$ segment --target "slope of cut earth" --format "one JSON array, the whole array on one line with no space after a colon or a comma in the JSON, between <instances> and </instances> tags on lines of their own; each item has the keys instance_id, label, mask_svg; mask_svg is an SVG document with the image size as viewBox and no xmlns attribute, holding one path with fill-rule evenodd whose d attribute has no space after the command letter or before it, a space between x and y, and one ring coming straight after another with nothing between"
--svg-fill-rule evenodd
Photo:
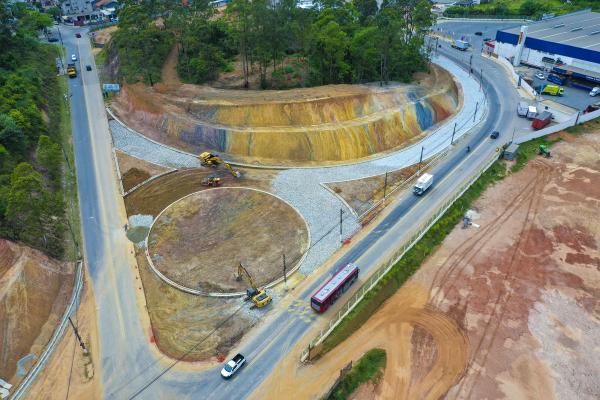
<instances>
[{"instance_id":1,"label":"slope of cut earth","mask_svg":"<svg viewBox=\"0 0 600 400\"><path fill-rule=\"evenodd\" d=\"M300 390L301 398L315 398L324 393L347 362L358 358L367 348L380 347L387 351L389 366L375 398L394 399L594 399L600 398L600 359L597 354L600 342L600 226L597 222L600 202L600 133L570 138L553 147L553 159L534 159L522 170L492 187L475 203L477 228L461 229L458 225L438 249L400 290L351 337L310 366L298 368L298 351L286 358L282 367L260 387L254 398L286 398Z\"/></svg>"},{"instance_id":2,"label":"slope of cut earth","mask_svg":"<svg viewBox=\"0 0 600 400\"><path fill-rule=\"evenodd\" d=\"M17 374L18 362L30 354L34 354L33 360L38 357L50 338L71 296L74 276L74 267L72 263L67 263L49 258L41 252L0 238L0 377L13 383L19 382L23 374ZM28 370L33 363L27 362L23 366Z\"/></svg>"},{"instance_id":3,"label":"slope of cut earth","mask_svg":"<svg viewBox=\"0 0 600 400\"><path fill-rule=\"evenodd\" d=\"M129 190L153 176L169 171L169 169L129 155L120 151L115 151L120 172L122 179L123 187L125 191Z\"/></svg>"},{"instance_id":4,"label":"slope of cut earth","mask_svg":"<svg viewBox=\"0 0 600 400\"><path fill-rule=\"evenodd\" d=\"M176 87L162 86L153 89L141 85L125 86L112 106L117 115L129 126L158 141L192 153L208 150L227 154L230 158L241 162L274 165L296 165L353 160L400 148L420 138L425 130L444 120L455 112L459 106L459 89L448 72L434 65L431 74L418 76L418 85L404 85L396 84L384 87L376 85L337 85L281 91L247 91L221 90L203 86L184 85Z\"/></svg>"},{"instance_id":5,"label":"slope of cut earth","mask_svg":"<svg viewBox=\"0 0 600 400\"><path fill-rule=\"evenodd\" d=\"M191 194L172 204L162 212L153 225L148 238L148 252L155 267L166 277L180 285L205 292L243 292L250 284L236 273L240 262L250 272L259 288L283 276L282 255L287 257L290 269L299 262L308 247L308 229L302 218L295 209L280 199L266 192L245 188L215 188Z\"/></svg>"}]
</instances>

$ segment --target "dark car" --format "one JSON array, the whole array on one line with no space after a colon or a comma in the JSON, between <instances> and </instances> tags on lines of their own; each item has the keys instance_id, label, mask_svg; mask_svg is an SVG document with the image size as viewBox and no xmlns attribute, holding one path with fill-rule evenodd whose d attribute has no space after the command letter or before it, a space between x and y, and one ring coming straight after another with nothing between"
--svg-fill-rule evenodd
<instances>
[{"instance_id":1,"label":"dark car","mask_svg":"<svg viewBox=\"0 0 600 400\"><path fill-rule=\"evenodd\" d=\"M493 131L490 136L490 138L495 139L497 139L499 136L499 131Z\"/></svg>"},{"instance_id":2,"label":"dark car","mask_svg":"<svg viewBox=\"0 0 600 400\"><path fill-rule=\"evenodd\" d=\"M79 33L77 33L75 34L76 38L81 38L81 34Z\"/></svg>"},{"instance_id":3,"label":"dark car","mask_svg":"<svg viewBox=\"0 0 600 400\"><path fill-rule=\"evenodd\" d=\"M478 36L482 36L484 34L480 31L478 31L474 33L476 34L474 35Z\"/></svg>"},{"instance_id":4,"label":"dark car","mask_svg":"<svg viewBox=\"0 0 600 400\"><path fill-rule=\"evenodd\" d=\"M87 71L91 71L92 69L91 65L86 65L86 69Z\"/></svg>"},{"instance_id":5,"label":"dark car","mask_svg":"<svg viewBox=\"0 0 600 400\"><path fill-rule=\"evenodd\" d=\"M487 37L483 39L485 42L488 42L492 40L492 38Z\"/></svg>"},{"instance_id":6,"label":"dark car","mask_svg":"<svg viewBox=\"0 0 600 400\"><path fill-rule=\"evenodd\" d=\"M54 37L50 37L49 39L48 37L48 42L58 42L58 38Z\"/></svg>"}]
</instances>

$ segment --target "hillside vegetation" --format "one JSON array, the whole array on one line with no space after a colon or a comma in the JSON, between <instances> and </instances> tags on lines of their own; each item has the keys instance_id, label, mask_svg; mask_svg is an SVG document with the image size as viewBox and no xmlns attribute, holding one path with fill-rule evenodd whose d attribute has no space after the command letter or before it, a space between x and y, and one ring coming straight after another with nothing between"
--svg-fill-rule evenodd
<instances>
[{"instance_id":1,"label":"hillside vegetation","mask_svg":"<svg viewBox=\"0 0 600 400\"><path fill-rule=\"evenodd\" d=\"M129 83L140 81L153 85L160 77L160 69L173 45L177 44L179 50L177 71L183 80L192 83L202 83L217 80L221 74L239 71L242 87L250 87L250 76L256 76L259 88L278 88L372 81L409 81L414 73L427 68L427 55L423 51L424 35L434 21L428 0L396 0L384 1L379 8L376 0L326 0L318 2L310 9L299 8L296 0L269 1L265 0L232 0L224 10L217 10L206 0L187 2L164 0L166 1L128 2L119 13L119 29L111 43L118 56L120 77Z\"/></svg>"},{"instance_id":2,"label":"hillside vegetation","mask_svg":"<svg viewBox=\"0 0 600 400\"><path fill-rule=\"evenodd\" d=\"M492 0L491 2L466 7L462 6L457 6L449 7L444 13L445 16L453 17L486 15L491 16L523 16L538 19L545 13L563 14L587 8L591 8L597 11L600 10L600 2L596 0L573 0L566 2L562 0Z\"/></svg>"},{"instance_id":3,"label":"hillside vegetation","mask_svg":"<svg viewBox=\"0 0 600 400\"><path fill-rule=\"evenodd\" d=\"M49 16L27 8L24 3L16 3L8 8L6 0L0 0L0 236L25 243L56 257L62 257L64 253L65 219L63 164L65 157L61 148L61 119L65 105L62 96L61 84L56 73L55 61L59 54L58 47L40 43L36 36L39 30L53 25Z\"/></svg>"}]
</instances>

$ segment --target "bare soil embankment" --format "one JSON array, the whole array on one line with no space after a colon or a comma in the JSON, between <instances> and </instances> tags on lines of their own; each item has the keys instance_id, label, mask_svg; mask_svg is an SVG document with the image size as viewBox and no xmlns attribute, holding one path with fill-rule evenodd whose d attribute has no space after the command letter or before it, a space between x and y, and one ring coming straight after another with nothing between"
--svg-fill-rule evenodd
<instances>
[{"instance_id":1,"label":"bare soil embankment","mask_svg":"<svg viewBox=\"0 0 600 400\"><path fill-rule=\"evenodd\" d=\"M72 293L75 265L49 258L41 252L23 245L0 239L0 377L13 383L20 381L24 373L29 370L49 340L66 307ZM22 362L23 371L18 372L18 361L31 354L35 354L30 361Z\"/></svg>"},{"instance_id":2,"label":"bare soil embankment","mask_svg":"<svg viewBox=\"0 0 600 400\"><path fill-rule=\"evenodd\" d=\"M458 225L438 249L400 290L392 297L350 338L308 367L298 368L298 353L292 354L259 389L253 398L285 398L293 394L306 399L324 394L346 362L358 359L365 350L378 346L386 350L388 359L385 375L374 397L385 399L595 399L600 397L600 358L596 356L600 343L600 226L597 222L600 203L600 133L576 137L564 133L566 140L554 146L551 160L536 158L520 172L509 176L491 188L475 203L477 228L462 229Z\"/></svg>"},{"instance_id":3,"label":"bare soil embankment","mask_svg":"<svg viewBox=\"0 0 600 400\"><path fill-rule=\"evenodd\" d=\"M239 162L269 165L298 165L341 162L363 158L398 149L418 139L425 130L444 120L456 111L459 103L457 87L450 74L435 66L430 75L418 74L416 86L396 84L384 87L376 85L335 85L279 91L251 91L215 89L207 86L181 85L156 85L153 89L140 85L125 86L111 106L126 124L157 141L194 153L206 150L222 153Z\"/></svg>"}]
</instances>

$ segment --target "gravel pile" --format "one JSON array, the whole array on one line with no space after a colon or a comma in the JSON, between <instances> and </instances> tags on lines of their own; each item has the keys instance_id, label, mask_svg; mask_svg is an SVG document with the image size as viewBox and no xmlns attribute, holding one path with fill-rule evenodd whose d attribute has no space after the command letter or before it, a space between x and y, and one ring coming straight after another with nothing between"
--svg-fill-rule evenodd
<instances>
[{"instance_id":1,"label":"gravel pile","mask_svg":"<svg viewBox=\"0 0 600 400\"><path fill-rule=\"evenodd\" d=\"M176 168L196 167L200 166L198 159L192 155L183 153L157 143L134 131L124 126L115 120L110 120L109 124L113 139L114 147L128 154L162 166Z\"/></svg>"}]
</instances>

